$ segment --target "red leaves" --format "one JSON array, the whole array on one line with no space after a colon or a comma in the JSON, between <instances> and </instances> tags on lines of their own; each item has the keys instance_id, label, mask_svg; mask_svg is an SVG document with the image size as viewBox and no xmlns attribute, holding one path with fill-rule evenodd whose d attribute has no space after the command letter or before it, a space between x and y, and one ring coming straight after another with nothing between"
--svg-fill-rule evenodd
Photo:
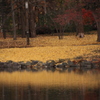
<instances>
[{"instance_id":1,"label":"red leaves","mask_svg":"<svg viewBox=\"0 0 100 100\"><path fill-rule=\"evenodd\" d=\"M75 20L77 15L77 14L74 9L69 9L71 10L67 10L66 9L65 14L57 15L57 16L55 19L54 17L54 21L62 26L67 24L68 23L72 20Z\"/></svg>"},{"instance_id":2,"label":"red leaves","mask_svg":"<svg viewBox=\"0 0 100 100\"><path fill-rule=\"evenodd\" d=\"M80 22L80 18L81 16L80 12L76 12L75 9L68 9L70 10L66 10L64 14L59 15L58 14L56 18L54 18L54 21L62 26L66 25L68 23L72 20L75 21ZM94 20L94 18L91 11L84 9L82 9L83 25L84 24L85 25L89 24L93 24Z\"/></svg>"},{"instance_id":3,"label":"red leaves","mask_svg":"<svg viewBox=\"0 0 100 100\"><path fill-rule=\"evenodd\" d=\"M94 20L94 18L91 11L90 10L82 9L83 18L83 22L85 25L88 24L93 24Z\"/></svg>"}]
</instances>

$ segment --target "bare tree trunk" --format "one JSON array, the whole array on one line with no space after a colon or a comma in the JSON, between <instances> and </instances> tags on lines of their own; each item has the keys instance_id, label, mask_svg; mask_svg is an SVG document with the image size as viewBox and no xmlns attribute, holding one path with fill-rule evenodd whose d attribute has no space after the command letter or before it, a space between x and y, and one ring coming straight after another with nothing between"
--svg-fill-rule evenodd
<instances>
[{"instance_id":1,"label":"bare tree trunk","mask_svg":"<svg viewBox=\"0 0 100 100\"><path fill-rule=\"evenodd\" d=\"M23 8L21 10L21 26L22 34L22 38L26 37L25 36L25 16L24 12L25 12Z\"/></svg>"},{"instance_id":2,"label":"bare tree trunk","mask_svg":"<svg viewBox=\"0 0 100 100\"><path fill-rule=\"evenodd\" d=\"M59 34L58 38L59 36L59 39L63 39L63 26L60 26L60 30Z\"/></svg>"},{"instance_id":3,"label":"bare tree trunk","mask_svg":"<svg viewBox=\"0 0 100 100\"><path fill-rule=\"evenodd\" d=\"M35 9L35 5L33 8L33 5L30 5L30 27L29 25L30 29L30 34L32 38L35 37L36 37L36 24L35 19L36 15L35 12L36 14Z\"/></svg>"},{"instance_id":4,"label":"bare tree trunk","mask_svg":"<svg viewBox=\"0 0 100 100\"><path fill-rule=\"evenodd\" d=\"M2 24L1 25L3 36L4 39L6 39L6 35L5 26L5 16L3 6L2 4L2 9L1 13L2 13L1 19L2 23L1 21ZM1 1L3 4L3 0Z\"/></svg>"},{"instance_id":5,"label":"bare tree trunk","mask_svg":"<svg viewBox=\"0 0 100 100\"><path fill-rule=\"evenodd\" d=\"M76 21L76 34L79 38L83 38L84 36L84 27L82 22L80 21L78 24Z\"/></svg>"},{"instance_id":6,"label":"bare tree trunk","mask_svg":"<svg viewBox=\"0 0 100 100\"><path fill-rule=\"evenodd\" d=\"M15 17L14 4L11 0L12 13L13 26L13 40L14 40L18 39L16 37L16 28Z\"/></svg>"},{"instance_id":7,"label":"bare tree trunk","mask_svg":"<svg viewBox=\"0 0 100 100\"><path fill-rule=\"evenodd\" d=\"M97 41L100 42L100 21L98 21L97 24L97 33L98 31L97 37Z\"/></svg>"},{"instance_id":8,"label":"bare tree trunk","mask_svg":"<svg viewBox=\"0 0 100 100\"><path fill-rule=\"evenodd\" d=\"M52 17L49 15L50 18L53 23L57 33L58 33L58 27L57 26ZM59 35L60 34L58 34L58 35Z\"/></svg>"},{"instance_id":9,"label":"bare tree trunk","mask_svg":"<svg viewBox=\"0 0 100 100\"><path fill-rule=\"evenodd\" d=\"M47 14L46 4L46 0L44 0L45 4L44 2L44 13Z\"/></svg>"},{"instance_id":10,"label":"bare tree trunk","mask_svg":"<svg viewBox=\"0 0 100 100\"><path fill-rule=\"evenodd\" d=\"M3 38L6 39L6 35L5 26L4 20L5 22L5 16L6 15L2 14L2 28Z\"/></svg>"},{"instance_id":11,"label":"bare tree trunk","mask_svg":"<svg viewBox=\"0 0 100 100\"><path fill-rule=\"evenodd\" d=\"M82 9L81 2L83 1L79 0L78 0L76 8L76 10L78 14L77 19L78 21L76 23L76 28L77 36L81 38L85 37L84 36L84 28L82 14ZM80 7L79 5L80 3Z\"/></svg>"},{"instance_id":12,"label":"bare tree trunk","mask_svg":"<svg viewBox=\"0 0 100 100\"><path fill-rule=\"evenodd\" d=\"M29 10L28 6L29 4L29 0L26 0L26 4L27 2L26 7L27 5L26 10L26 33L27 41L27 45L31 44L30 43L29 38Z\"/></svg>"},{"instance_id":13,"label":"bare tree trunk","mask_svg":"<svg viewBox=\"0 0 100 100\"><path fill-rule=\"evenodd\" d=\"M97 41L100 42L100 11L98 10L100 10L99 8L96 12L95 10L93 11L92 12L97 25Z\"/></svg>"}]
</instances>

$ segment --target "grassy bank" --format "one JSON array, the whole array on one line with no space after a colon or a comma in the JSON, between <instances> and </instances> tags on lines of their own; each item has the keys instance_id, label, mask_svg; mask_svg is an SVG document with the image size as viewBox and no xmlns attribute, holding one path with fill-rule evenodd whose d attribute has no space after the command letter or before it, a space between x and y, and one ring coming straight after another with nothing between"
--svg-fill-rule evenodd
<instances>
[{"instance_id":1,"label":"grassy bank","mask_svg":"<svg viewBox=\"0 0 100 100\"><path fill-rule=\"evenodd\" d=\"M30 38L30 45L28 46L26 44L26 38L17 38L17 40L13 40L12 38L8 38L6 39L0 38L0 48L6 48L4 47L8 48L13 47L11 48L15 47L41 47L52 46L50 47L57 46L72 46L83 45L96 44L100 44L99 42L96 42L97 38L97 35L95 34L91 34L93 35L85 35L85 37L83 38L79 38L74 35L70 36L64 36L62 40L60 40L59 41L58 36L38 36L35 38Z\"/></svg>"},{"instance_id":2,"label":"grassy bank","mask_svg":"<svg viewBox=\"0 0 100 100\"><path fill-rule=\"evenodd\" d=\"M25 49L26 43L26 39L18 38L18 39L14 41L12 38L8 38L5 40L1 38L0 41L1 43L5 43L1 45L0 46L1 47L7 45L8 48L2 48L0 50L0 61L8 61L6 60L21 61L38 60L43 61L50 60L67 59L67 58L74 59L74 58L82 56L83 58L88 59L100 57L100 45L96 45L99 44L100 44L99 42L96 42L97 36L98 35L95 34L91 35L85 35L85 37L83 38L78 38L75 36L64 36L64 39L60 40L59 40L57 36L38 36L35 38L31 38L30 41L30 47L26 48ZM23 47L24 45L24 48L17 48L19 47ZM9 48L10 47L16 47L14 48Z\"/></svg>"},{"instance_id":3,"label":"grassy bank","mask_svg":"<svg viewBox=\"0 0 100 100\"><path fill-rule=\"evenodd\" d=\"M89 59L97 57L95 56L100 56L100 46L98 45L91 45L87 46L64 46L48 47L40 47L24 48L16 48L4 49L0 49L0 61L5 61L9 60L18 61L22 61L37 60L46 62L44 61L48 60L51 60L66 59L68 58L73 59L77 57L82 56L82 57L88 59L89 57Z\"/></svg>"}]
</instances>

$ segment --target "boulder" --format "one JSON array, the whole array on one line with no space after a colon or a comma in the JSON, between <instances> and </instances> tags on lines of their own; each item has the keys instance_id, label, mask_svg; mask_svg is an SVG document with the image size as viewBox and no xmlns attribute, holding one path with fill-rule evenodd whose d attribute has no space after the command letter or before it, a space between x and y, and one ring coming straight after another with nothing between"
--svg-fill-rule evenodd
<instances>
[{"instance_id":1,"label":"boulder","mask_svg":"<svg viewBox=\"0 0 100 100\"><path fill-rule=\"evenodd\" d=\"M68 66L71 67L78 67L79 65L74 63L73 61L68 60Z\"/></svg>"},{"instance_id":2,"label":"boulder","mask_svg":"<svg viewBox=\"0 0 100 100\"><path fill-rule=\"evenodd\" d=\"M38 63L40 61L35 60L31 60L31 64L34 65Z\"/></svg>"},{"instance_id":3,"label":"boulder","mask_svg":"<svg viewBox=\"0 0 100 100\"><path fill-rule=\"evenodd\" d=\"M34 69L41 70L44 68L44 63L40 61L38 61L38 63L34 65Z\"/></svg>"},{"instance_id":4,"label":"boulder","mask_svg":"<svg viewBox=\"0 0 100 100\"><path fill-rule=\"evenodd\" d=\"M21 70L23 70L27 69L27 65L22 61L17 63L21 66Z\"/></svg>"},{"instance_id":5,"label":"boulder","mask_svg":"<svg viewBox=\"0 0 100 100\"><path fill-rule=\"evenodd\" d=\"M27 66L29 66L33 64L29 61L28 61L24 64Z\"/></svg>"}]
</instances>

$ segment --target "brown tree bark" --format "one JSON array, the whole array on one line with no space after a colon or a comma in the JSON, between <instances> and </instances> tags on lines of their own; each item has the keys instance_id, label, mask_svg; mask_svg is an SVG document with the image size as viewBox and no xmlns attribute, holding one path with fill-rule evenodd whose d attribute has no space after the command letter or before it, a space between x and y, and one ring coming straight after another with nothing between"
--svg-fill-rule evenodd
<instances>
[{"instance_id":1,"label":"brown tree bark","mask_svg":"<svg viewBox=\"0 0 100 100\"><path fill-rule=\"evenodd\" d=\"M98 31L97 36L97 41L100 42L100 21L98 21L97 24L97 33Z\"/></svg>"},{"instance_id":2,"label":"brown tree bark","mask_svg":"<svg viewBox=\"0 0 100 100\"><path fill-rule=\"evenodd\" d=\"M100 0L82 0L82 1L87 9L90 10L91 10L92 13L96 22L97 26L97 41L100 42Z\"/></svg>"},{"instance_id":3,"label":"brown tree bark","mask_svg":"<svg viewBox=\"0 0 100 100\"><path fill-rule=\"evenodd\" d=\"M93 10L92 11L93 15L97 25L97 41L100 42L100 7L99 9Z\"/></svg>"},{"instance_id":4,"label":"brown tree bark","mask_svg":"<svg viewBox=\"0 0 100 100\"><path fill-rule=\"evenodd\" d=\"M22 38L26 37L25 36L25 10L23 9L21 9L20 13L21 11L21 26Z\"/></svg>"},{"instance_id":5,"label":"brown tree bark","mask_svg":"<svg viewBox=\"0 0 100 100\"><path fill-rule=\"evenodd\" d=\"M5 15L3 13L2 16L2 27L1 25L2 29L3 38L6 39L6 31L5 28L6 30L5 25L5 21L4 23L5 19Z\"/></svg>"},{"instance_id":6,"label":"brown tree bark","mask_svg":"<svg viewBox=\"0 0 100 100\"><path fill-rule=\"evenodd\" d=\"M79 24L77 21L76 24L76 34L78 37L83 38L84 36L84 27L82 22L80 20Z\"/></svg>"},{"instance_id":7,"label":"brown tree bark","mask_svg":"<svg viewBox=\"0 0 100 100\"><path fill-rule=\"evenodd\" d=\"M16 34L16 28L15 17L14 4L11 0L11 4L12 14L13 26L13 40L16 40L17 39Z\"/></svg>"},{"instance_id":8,"label":"brown tree bark","mask_svg":"<svg viewBox=\"0 0 100 100\"><path fill-rule=\"evenodd\" d=\"M59 30L60 28L60 32L58 34L59 40L63 39L63 32L64 34L63 26L60 26Z\"/></svg>"},{"instance_id":9,"label":"brown tree bark","mask_svg":"<svg viewBox=\"0 0 100 100\"><path fill-rule=\"evenodd\" d=\"M36 27L35 16L36 18L35 11L35 6L31 5L30 6L30 18L29 22L30 20L29 25L30 33L30 37L33 37L31 38L36 37Z\"/></svg>"},{"instance_id":10,"label":"brown tree bark","mask_svg":"<svg viewBox=\"0 0 100 100\"><path fill-rule=\"evenodd\" d=\"M26 35L27 45L31 44L30 43L29 34L29 0L26 0L25 4L26 12Z\"/></svg>"},{"instance_id":11,"label":"brown tree bark","mask_svg":"<svg viewBox=\"0 0 100 100\"><path fill-rule=\"evenodd\" d=\"M84 36L84 28L82 14L82 8L81 3L82 1L81 0L77 0L76 11L78 14L76 21L76 32L78 37L83 38Z\"/></svg>"},{"instance_id":12,"label":"brown tree bark","mask_svg":"<svg viewBox=\"0 0 100 100\"><path fill-rule=\"evenodd\" d=\"M3 38L6 39L6 31L5 31L5 27L6 25L5 24L6 15L4 14L4 9L2 8L2 11L1 11L1 22L2 24L1 24L1 28L2 28L2 34L3 34ZM3 6L2 6L3 7Z\"/></svg>"}]
</instances>

